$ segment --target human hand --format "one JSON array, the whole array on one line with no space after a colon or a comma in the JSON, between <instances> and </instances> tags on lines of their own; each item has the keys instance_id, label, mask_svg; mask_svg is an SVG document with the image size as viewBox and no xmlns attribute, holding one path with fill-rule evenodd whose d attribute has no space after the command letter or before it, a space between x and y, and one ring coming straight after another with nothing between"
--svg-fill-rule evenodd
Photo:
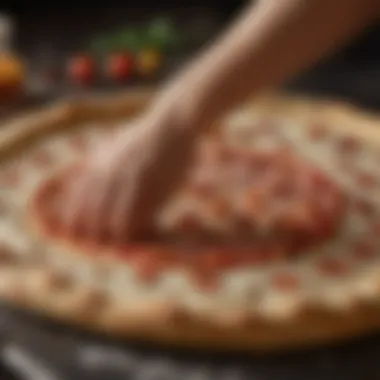
<instances>
[{"instance_id":1,"label":"human hand","mask_svg":"<svg viewBox=\"0 0 380 380\"><path fill-rule=\"evenodd\" d=\"M133 238L139 238L146 233L150 233L154 223L154 217L170 195L182 181L191 160L196 135L195 129L185 125L171 114L165 113L165 117L149 115L142 117L110 141L99 145L87 156L78 169L74 177L67 181L63 190L65 206L63 212L64 227L67 233L84 235L92 241L99 241L113 243L121 243Z\"/></svg>"}]
</instances>

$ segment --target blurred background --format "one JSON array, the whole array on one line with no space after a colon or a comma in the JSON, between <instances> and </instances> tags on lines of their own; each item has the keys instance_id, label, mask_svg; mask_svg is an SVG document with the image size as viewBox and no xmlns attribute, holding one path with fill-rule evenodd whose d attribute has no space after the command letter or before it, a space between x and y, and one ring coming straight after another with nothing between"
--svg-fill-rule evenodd
<instances>
[{"instance_id":1,"label":"blurred background","mask_svg":"<svg viewBox=\"0 0 380 380\"><path fill-rule=\"evenodd\" d=\"M0 61L0 78L8 72L14 83L3 83L2 103L28 98L60 96L71 93L120 89L141 84L153 84L164 79L227 25L244 5L244 1L222 0L204 0L197 3L189 0L158 2L151 0L136 0L124 2L113 0L105 2L79 3L63 1L48 2L39 0L31 2L13 0L2 0L0 10L2 16L0 26L0 51L11 51L14 56L14 63L7 60ZM343 50L289 85L292 90L346 98L369 107L377 107L380 103L380 28L374 27ZM25 91L17 91L19 76ZM23 63L23 68L18 67L18 59Z\"/></svg>"}]
</instances>

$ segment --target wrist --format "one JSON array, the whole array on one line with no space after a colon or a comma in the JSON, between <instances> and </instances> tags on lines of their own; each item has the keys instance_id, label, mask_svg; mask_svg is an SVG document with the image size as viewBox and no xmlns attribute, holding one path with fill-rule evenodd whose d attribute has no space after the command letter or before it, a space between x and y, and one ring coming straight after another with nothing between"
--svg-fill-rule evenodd
<instances>
[{"instance_id":1,"label":"wrist","mask_svg":"<svg viewBox=\"0 0 380 380\"><path fill-rule=\"evenodd\" d=\"M174 88L166 89L160 93L149 108L143 118L150 120L149 124L157 125L160 128L172 128L182 130L186 133L193 134L198 134L203 130L206 123L205 119L197 107L193 107L192 102L187 95L185 91L183 91L178 87Z\"/></svg>"}]
</instances>

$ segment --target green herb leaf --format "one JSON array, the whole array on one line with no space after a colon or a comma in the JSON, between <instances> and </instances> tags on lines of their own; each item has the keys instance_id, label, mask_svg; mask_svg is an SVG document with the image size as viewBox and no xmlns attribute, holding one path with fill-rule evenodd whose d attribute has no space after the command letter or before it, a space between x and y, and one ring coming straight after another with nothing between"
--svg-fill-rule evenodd
<instances>
[{"instance_id":1,"label":"green herb leaf","mask_svg":"<svg viewBox=\"0 0 380 380\"><path fill-rule=\"evenodd\" d=\"M174 25L169 18L157 18L151 22L147 30L147 42L153 47L161 49L166 49L175 46L179 41L179 36L177 31Z\"/></svg>"}]
</instances>

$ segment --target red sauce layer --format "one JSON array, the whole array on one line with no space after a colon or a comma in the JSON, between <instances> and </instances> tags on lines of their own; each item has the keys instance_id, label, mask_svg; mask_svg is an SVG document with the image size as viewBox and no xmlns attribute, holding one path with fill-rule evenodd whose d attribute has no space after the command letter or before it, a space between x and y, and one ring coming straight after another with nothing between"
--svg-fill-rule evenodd
<instances>
[{"instance_id":1,"label":"red sauce layer","mask_svg":"<svg viewBox=\"0 0 380 380\"><path fill-rule=\"evenodd\" d=\"M197 215L184 214L173 224L169 239L160 235L150 242L115 244L109 240L110 232L106 228L99 236L97 241L87 239L83 232L85 228L79 224L74 237L65 235L60 218L59 208L65 205L60 199L65 179L76 175L77 168L73 167L43 183L32 200L34 214L45 233L50 236L78 246L85 252L92 255L100 254L103 250L121 260L129 262L144 279L153 278L159 275L163 268L185 265L203 278L212 278L222 271L240 266L259 265L291 257L306 249L322 243L333 236L341 224L346 208L346 199L338 187L324 173L294 156L282 151L264 152L246 152L221 146L210 145L207 149L203 148L185 191L198 198L219 218L230 221L234 232L229 238L208 230ZM228 185L231 191L238 191L238 207L232 207L228 200L218 197L218 190ZM194 239L187 239L193 233Z\"/></svg>"}]
</instances>

